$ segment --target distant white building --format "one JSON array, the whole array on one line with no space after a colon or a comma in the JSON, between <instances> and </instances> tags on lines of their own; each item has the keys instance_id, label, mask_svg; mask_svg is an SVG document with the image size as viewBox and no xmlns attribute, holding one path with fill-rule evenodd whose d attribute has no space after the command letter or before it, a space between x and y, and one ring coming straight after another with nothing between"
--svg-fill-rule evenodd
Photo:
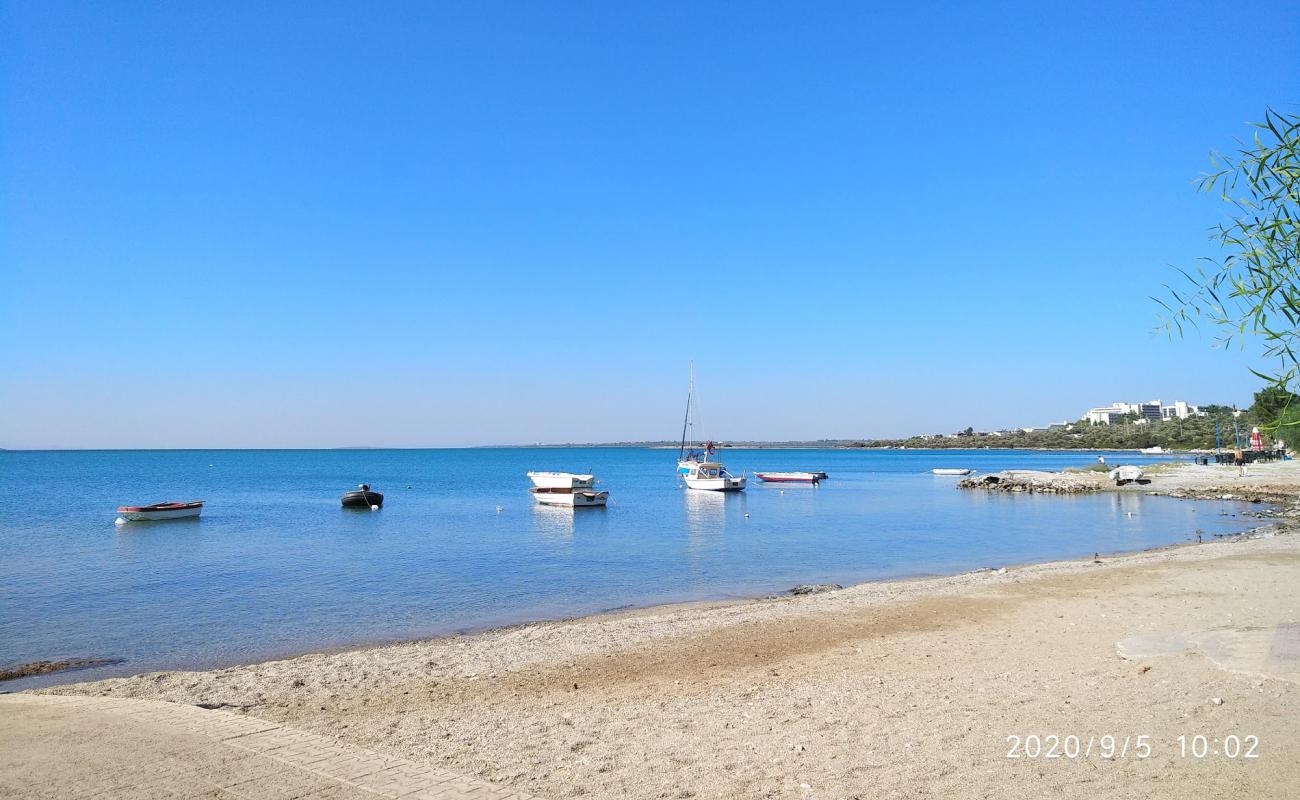
<instances>
[{"instance_id":1,"label":"distant white building","mask_svg":"<svg viewBox=\"0 0 1300 800\"><path fill-rule=\"evenodd\" d=\"M1191 405L1184 401L1175 401L1172 405L1161 405L1161 417L1166 420L1175 418L1180 419L1184 419L1195 416L1205 416L1205 412L1202 411L1196 406Z\"/></svg>"},{"instance_id":2,"label":"distant white building","mask_svg":"<svg viewBox=\"0 0 1300 800\"><path fill-rule=\"evenodd\" d=\"M1127 415L1136 414L1139 422L1153 422L1177 418L1181 419L1204 414L1198 408L1183 401L1177 401L1167 406L1157 399L1141 403L1116 402L1109 406L1089 409L1082 418L1093 424L1112 424L1123 420Z\"/></svg>"}]
</instances>

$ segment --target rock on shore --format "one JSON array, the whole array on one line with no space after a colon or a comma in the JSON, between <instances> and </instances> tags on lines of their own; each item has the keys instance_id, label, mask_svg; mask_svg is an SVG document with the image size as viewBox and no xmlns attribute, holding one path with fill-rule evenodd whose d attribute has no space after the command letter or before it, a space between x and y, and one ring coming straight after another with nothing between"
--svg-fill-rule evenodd
<instances>
[{"instance_id":1,"label":"rock on shore","mask_svg":"<svg viewBox=\"0 0 1300 800\"><path fill-rule=\"evenodd\" d=\"M1020 471L1016 470L970 476L957 482L957 488L1019 493L1077 494L1100 492L1107 488L1106 475L1098 473L1060 473L1037 471Z\"/></svg>"}]
</instances>

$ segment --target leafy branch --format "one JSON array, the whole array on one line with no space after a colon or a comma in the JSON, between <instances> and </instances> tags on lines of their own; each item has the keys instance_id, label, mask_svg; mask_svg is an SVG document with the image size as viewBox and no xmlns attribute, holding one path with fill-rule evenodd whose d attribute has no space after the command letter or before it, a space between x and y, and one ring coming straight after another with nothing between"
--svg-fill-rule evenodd
<instances>
[{"instance_id":1,"label":"leafy branch","mask_svg":"<svg viewBox=\"0 0 1300 800\"><path fill-rule=\"evenodd\" d=\"M1213 171L1202 175L1197 184L1199 191L1216 195L1231 206L1229 218L1211 229L1211 237L1224 251L1220 258L1202 258L1194 270L1177 269L1183 279L1177 286L1166 284L1168 299L1154 298L1163 308L1162 327L1169 336L1180 336L1203 320L1217 329L1217 338L1224 346L1252 339L1262 342L1262 357L1280 365L1272 374L1250 371L1269 384L1287 393L1300 382L1300 283L1297 279L1300 238L1296 223L1300 215L1300 115L1282 114L1268 108L1249 142L1238 141L1238 150L1228 154L1215 153L1212 157ZM1300 425L1300 417L1284 408L1271 427Z\"/></svg>"}]
</instances>

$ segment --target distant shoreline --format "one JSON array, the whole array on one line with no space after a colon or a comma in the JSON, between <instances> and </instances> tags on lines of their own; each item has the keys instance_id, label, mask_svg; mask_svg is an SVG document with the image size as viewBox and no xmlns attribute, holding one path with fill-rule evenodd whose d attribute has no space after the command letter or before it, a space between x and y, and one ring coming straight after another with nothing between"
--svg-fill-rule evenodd
<instances>
[{"instance_id":1,"label":"distant shoreline","mask_svg":"<svg viewBox=\"0 0 1300 800\"><path fill-rule=\"evenodd\" d=\"M441 446L357 446L335 447L187 447L165 448L161 447L83 448L0 448L1 453L169 452L303 452L477 450L534 449L635 449L674 450L681 446L676 443L583 443ZM928 447L902 446L869 446L829 443L744 442L716 444L718 450L824 450L905 452L984 451L1069 452L1141 452L1143 448L1097 447L1081 447L989 446L991 445ZM1217 452L1214 448L1166 448L1162 453L1153 455L1198 454ZM1230 451L1232 447L1223 447L1221 451Z\"/></svg>"}]
</instances>

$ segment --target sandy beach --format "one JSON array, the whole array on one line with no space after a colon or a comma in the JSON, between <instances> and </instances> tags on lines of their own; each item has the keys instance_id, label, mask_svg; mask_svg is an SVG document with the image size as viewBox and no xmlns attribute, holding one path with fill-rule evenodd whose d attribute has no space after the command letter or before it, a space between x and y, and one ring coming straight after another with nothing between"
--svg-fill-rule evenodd
<instances>
[{"instance_id":1,"label":"sandy beach","mask_svg":"<svg viewBox=\"0 0 1300 800\"><path fill-rule=\"evenodd\" d=\"M47 692L147 698L224 708L547 797L649 798L1102 797L1292 797L1300 773L1300 537L1296 536L1300 471L1290 462L1253 467L1248 479L1225 467L1182 467L1159 473L1143 490L1183 496L1238 495L1286 501L1279 514L1250 535L1141 553L980 571L953 576L865 584L818 594L718 604L679 605L507 628L478 634L294 658L206 672L168 672L59 687ZM1194 757L1197 735L1205 736L1205 757Z\"/></svg>"}]
</instances>

